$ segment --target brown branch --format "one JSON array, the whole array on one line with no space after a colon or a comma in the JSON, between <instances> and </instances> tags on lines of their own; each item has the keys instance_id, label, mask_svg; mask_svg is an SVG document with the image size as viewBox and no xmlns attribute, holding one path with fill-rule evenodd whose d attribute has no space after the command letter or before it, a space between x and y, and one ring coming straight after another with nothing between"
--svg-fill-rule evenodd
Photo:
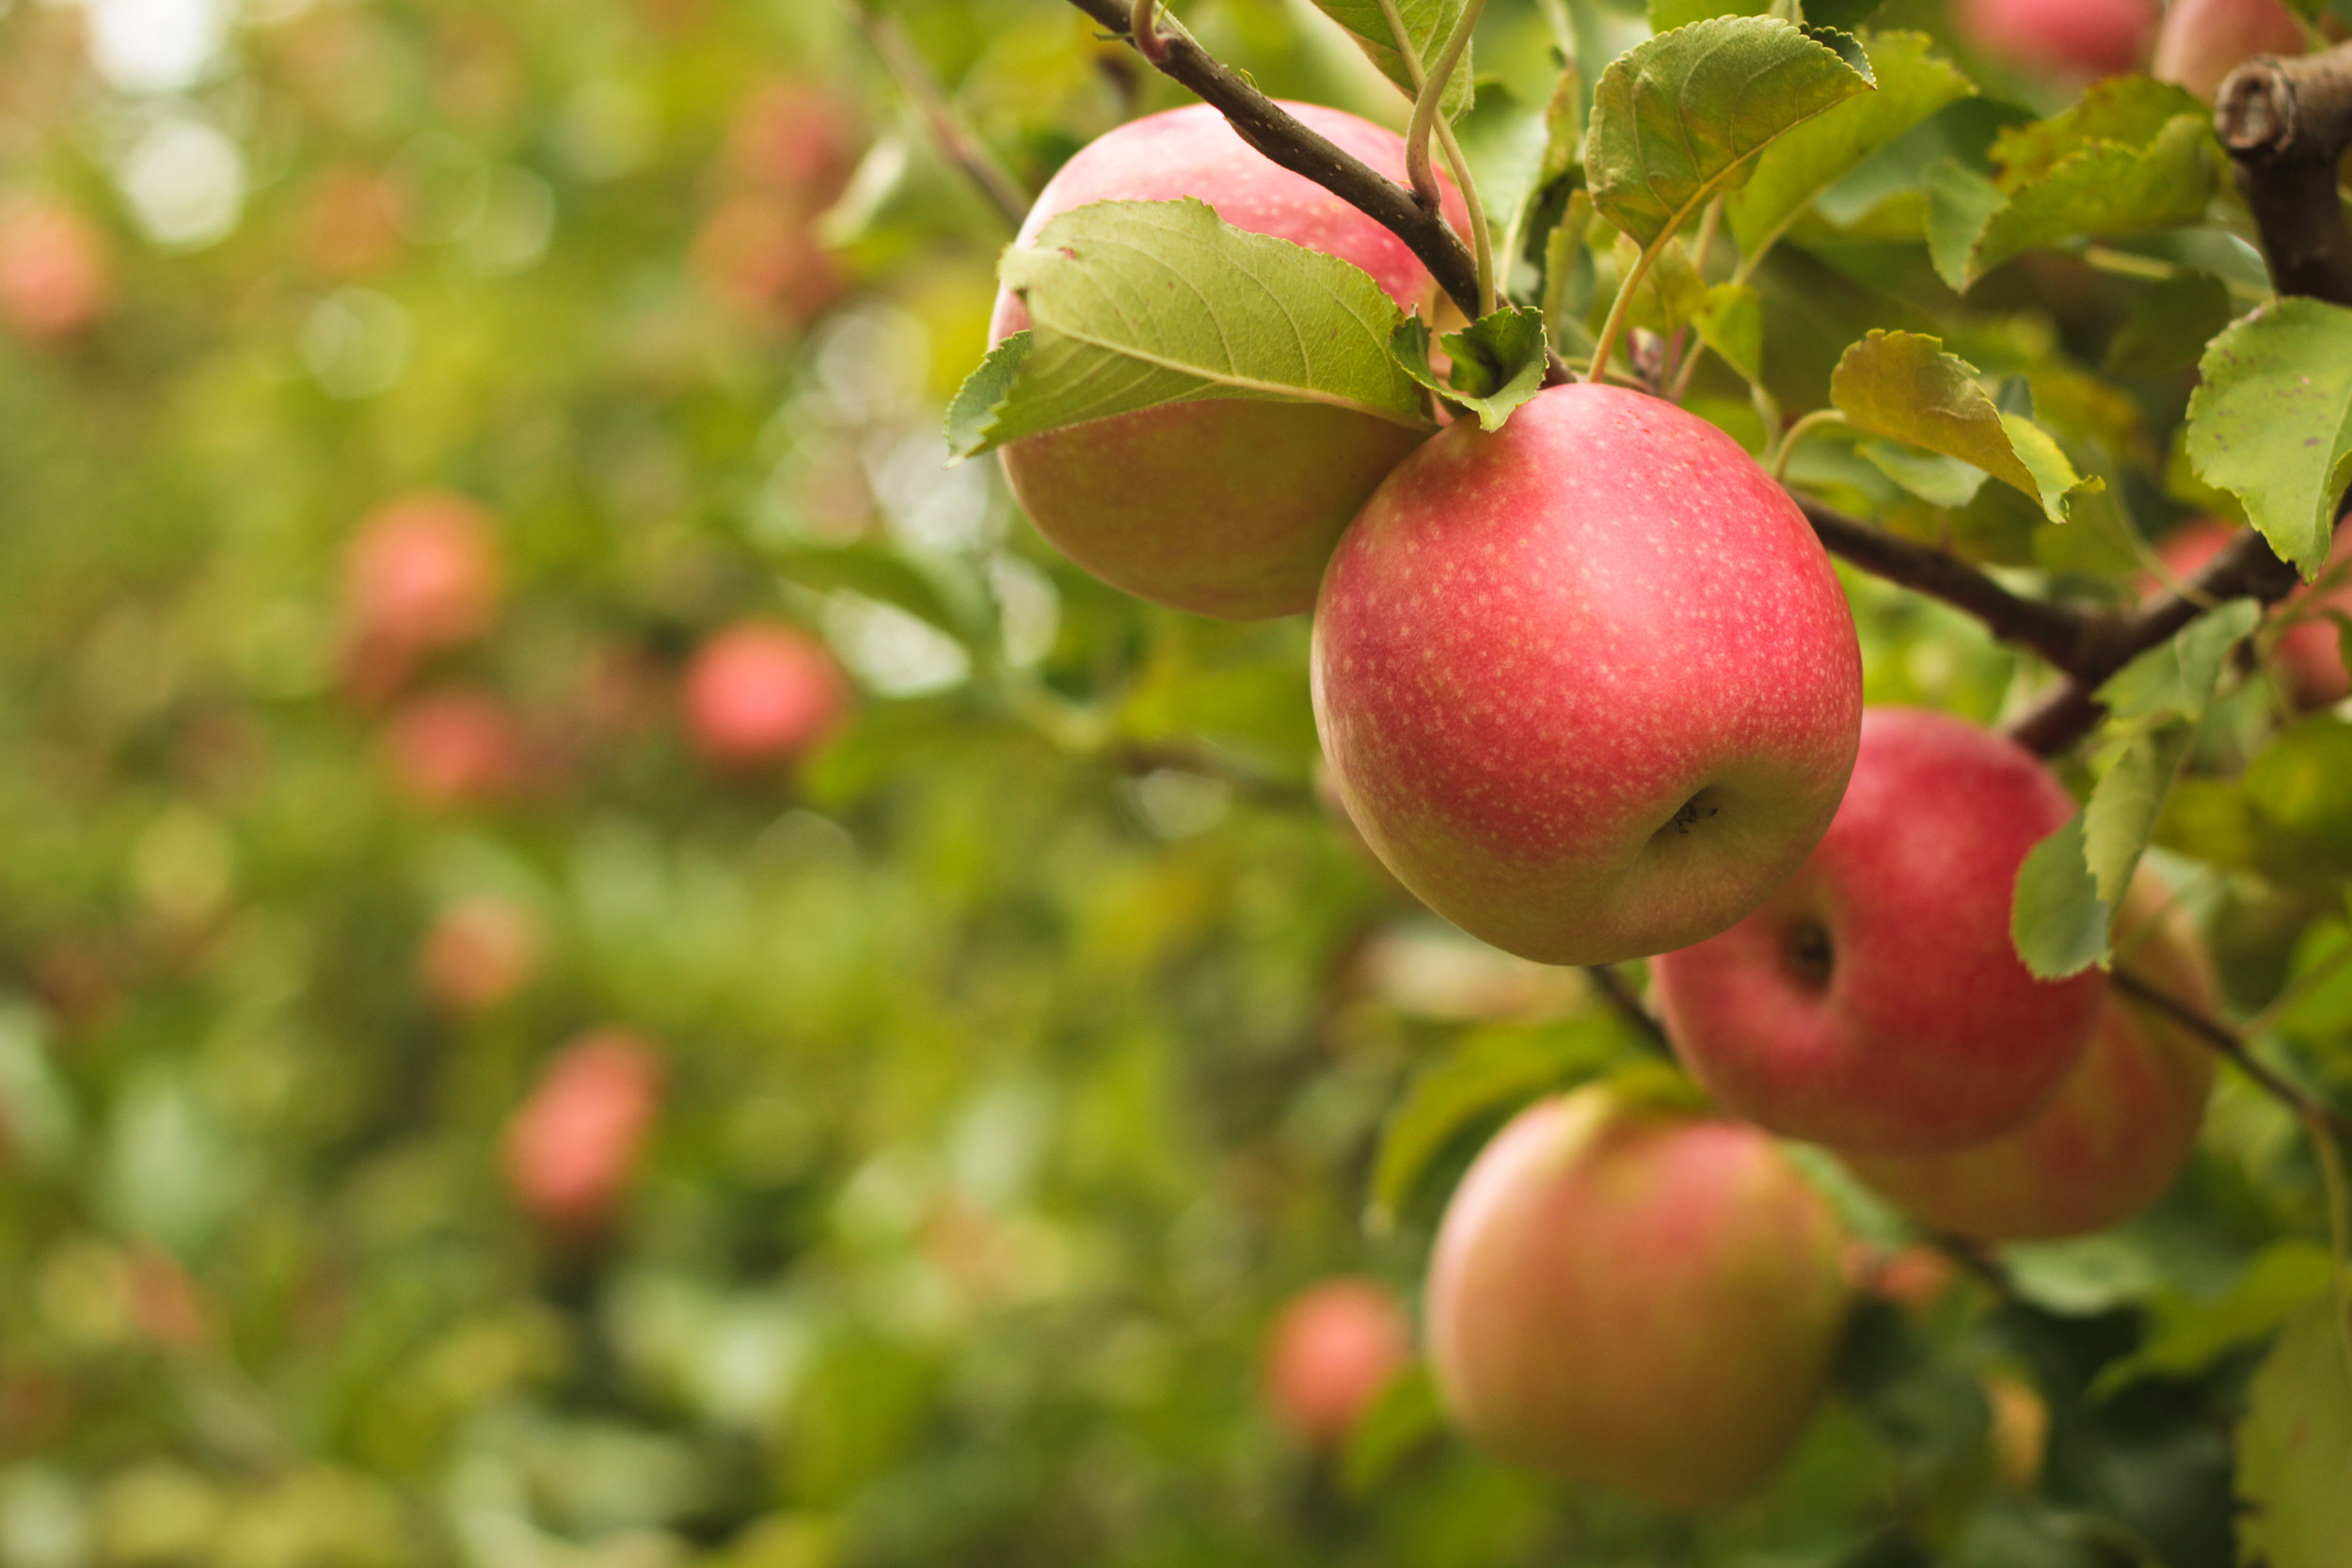
<instances>
[{"instance_id":1,"label":"brown branch","mask_svg":"<svg viewBox=\"0 0 2352 1568\"><path fill-rule=\"evenodd\" d=\"M2166 1015L2240 1069L2262 1089L2308 1121L2316 1118L2334 1132L2339 1139L2352 1141L2352 1118L2321 1103L2256 1057L2244 1038L2236 1032L2183 1003L2139 976L2119 967L2111 974L2114 986L2127 996Z\"/></svg>"},{"instance_id":2,"label":"brown branch","mask_svg":"<svg viewBox=\"0 0 2352 1568\"><path fill-rule=\"evenodd\" d=\"M2346 229L2337 187L2338 164L2352 142L2352 44L2303 58L2258 57L2238 68L2220 86L2215 113L2217 133L2235 164L2237 180L2254 215L2277 292L2352 306L2352 231Z\"/></svg>"},{"instance_id":3,"label":"brown branch","mask_svg":"<svg viewBox=\"0 0 2352 1568\"><path fill-rule=\"evenodd\" d=\"M848 7L856 24L898 87L921 113L935 147L964 175L1011 230L1019 231L1032 202L1016 179L963 124L940 83L897 24L854 0Z\"/></svg>"},{"instance_id":4,"label":"brown branch","mask_svg":"<svg viewBox=\"0 0 2352 1568\"><path fill-rule=\"evenodd\" d=\"M1658 1054L1672 1056L1671 1043L1661 1022L1649 1009L1619 973L1609 965L1586 965L1586 974L1595 989L1608 1005L1634 1028L1648 1047Z\"/></svg>"},{"instance_id":5,"label":"brown branch","mask_svg":"<svg viewBox=\"0 0 2352 1568\"><path fill-rule=\"evenodd\" d=\"M1162 16L1159 36L1165 57L1150 58L1155 68L1217 109L1243 139L1276 164L1315 182L1389 229L1414 252L1455 306L1472 321L1479 317L1480 292L1474 257L1439 213L1422 210L1407 188L1383 175L1295 119L1240 74L1212 57L1171 18ZM1110 34L1135 42L1131 30L1135 13L1129 0L1069 0Z\"/></svg>"}]
</instances>

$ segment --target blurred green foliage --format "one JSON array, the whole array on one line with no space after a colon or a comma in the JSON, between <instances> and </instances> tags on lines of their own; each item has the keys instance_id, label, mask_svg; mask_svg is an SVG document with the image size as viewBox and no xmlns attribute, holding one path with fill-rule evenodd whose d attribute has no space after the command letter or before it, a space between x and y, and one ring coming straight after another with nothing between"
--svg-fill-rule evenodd
<instances>
[{"instance_id":1,"label":"blurred green foliage","mask_svg":"<svg viewBox=\"0 0 2352 1568\"><path fill-rule=\"evenodd\" d=\"M1810 1446L1768 1497L1698 1524L1511 1475L1435 1431L1425 1384L1402 1383L1342 1461L1303 1452L1261 1405L1260 1337L1289 1293L1333 1272L1371 1273L1409 1297L1449 1177L1519 1098L1645 1050L1577 977L1503 959L1422 917L1316 805L1302 624L1227 627L1138 606L1065 567L1019 519L990 464L946 467L939 410L982 349L1002 227L937 152L846 10L818 0L0 0L0 201L67 208L97 227L108 300L86 329L0 339L0 1564L568 1568L1278 1564L2212 1565L2232 1561L2227 1438L2259 1338L2310 1293L2319 1179L2286 1114L2232 1083L2184 1191L2118 1235L2012 1258L2006 1293L1969 1279L1866 1311ZM420 490L461 491L494 513L510 585L493 633L428 660L413 689L491 693L521 716L524 778L500 799L436 803L404 788L386 703L356 689L342 626L344 546L379 504ZM2307 781L2342 726L2317 720L2253 777L2182 796L2171 843L2222 869L2193 880L2248 1012L2306 977L2269 1022L2322 1083L2352 1080L2338 864L2228 835L2256 812L2296 843L2333 847L2342 785ZM2151 466L2185 389L2094 384L2087 322L2121 323L2112 295L2057 310L1996 283L1965 312L1865 241L1820 237L1759 277L1791 407L1861 328L1947 311L1953 343L1995 373L2033 374L2042 414L2087 451ZM1054 0L907 0L889 11L976 131L1031 189L1089 136L1175 97ZM563 1041L610 1024L657 1041L671 1072L644 1167L610 1234L567 1240L532 1226L501 1180L500 1132ZM797 772L713 776L681 738L674 678L709 630L756 614L821 631L865 693L852 725ZM2016 700L2017 661L1953 611L1855 580L1872 696L1992 718ZM1797 471L1880 515L2110 591L2132 552L2090 519L2061 542L1997 500L1937 518L1832 440ZM1401 119L1400 103L1341 40L1276 0L1219 0L1189 20L1269 89ZM483 898L520 911L539 954L517 991L481 1006L435 1002L419 965L437 919ZM1497 2L1479 45L1500 103L1542 104L1552 74L1538 8ZM1384 1120L1403 1106L1420 1171L1375 1171ZM1841 1187L1871 1249L1905 1242L1891 1217ZM2221 762L2266 735L2259 710L2206 736ZM2180 379L2154 322L2134 317L2132 356ZM822 138L839 139L838 169L779 173ZM2153 1331L2142 1379L2092 1386ZM2304 1291L2230 1292L2253 1261ZM1700 385L1736 429L1740 389Z\"/></svg>"}]
</instances>

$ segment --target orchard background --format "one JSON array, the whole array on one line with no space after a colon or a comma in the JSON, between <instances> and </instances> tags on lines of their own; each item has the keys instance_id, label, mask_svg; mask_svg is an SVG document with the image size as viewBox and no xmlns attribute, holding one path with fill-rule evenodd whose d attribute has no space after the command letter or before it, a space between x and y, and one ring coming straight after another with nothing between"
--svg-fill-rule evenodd
<instances>
[{"instance_id":1,"label":"orchard background","mask_svg":"<svg viewBox=\"0 0 2352 1568\"><path fill-rule=\"evenodd\" d=\"M1359 1420L1270 1408L1264 1347L1283 1304L1333 1276L1367 1276L1411 1303L1452 1182L1508 1115L1557 1087L1665 1074L1629 964L1601 977L1513 960L1441 925L1377 868L1319 793L1304 618L1227 625L1139 604L1067 565L1018 515L992 460L950 466L942 417L982 353L1011 209L1089 138L1189 96L1061 0L0 0L0 1563L790 1568L1028 1563L2072 1568L2352 1564L2352 1381L2328 1335L2290 1334L2340 1278L2324 1161L2296 1108L2352 1103L2352 724L2296 706L2297 670L2343 688L2331 621L2305 610L2302 663L2205 648L2205 690L2070 735L2057 764L2079 795L2158 755L2182 777L2138 822L2220 960L2226 1027L2286 1094L2225 1068L2190 1170L2157 1208L2097 1237L1983 1252L1932 1245L1819 1157L1797 1155L1841 1206L1861 1292L1830 1398L1767 1492L1695 1519L1506 1469L1443 1430L1425 1374L1406 1368ZM2081 86L1986 48L1931 0L1829 6L1918 110L1823 181L1723 312L1686 251L1631 312L1628 363L1762 453L1782 421L1829 406L1839 358L1874 329L1936 334L2001 409L2041 429L2033 498L1934 453L1827 427L1786 455L1804 495L1986 568L2025 601L2128 608L2163 580L2154 544L2204 514L2244 517L2183 434L2201 354L2272 287L2221 149L2176 98L2050 135L2117 162L1989 249L1996 133L2069 109ZM1498 230L1506 293L1546 282L1553 347L1586 356L1632 255L1603 223L1552 250L1519 211L1571 212L1576 134L1602 67L1651 33L1641 4L1491 0L1459 134ZM1942 598L1847 569L1870 698L2003 724L2035 713L2061 677ZM1264 90L1404 125L1406 101L1306 4L1200 0L1181 22ZM2311 413L2262 464L2333 515L2352 338L2339 310L2296 319ZM782 761L695 652L745 621L803 627ZM2296 1542L2240 1528L2249 1508L2323 1521ZM1770 7L1659 2L1661 24Z\"/></svg>"}]
</instances>

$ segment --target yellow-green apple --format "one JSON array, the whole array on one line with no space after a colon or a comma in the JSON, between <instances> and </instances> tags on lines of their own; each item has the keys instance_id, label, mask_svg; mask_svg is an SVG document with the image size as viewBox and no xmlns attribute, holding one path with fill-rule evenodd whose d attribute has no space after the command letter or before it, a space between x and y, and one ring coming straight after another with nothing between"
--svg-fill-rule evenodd
<instances>
[{"instance_id":1,"label":"yellow-green apple","mask_svg":"<svg viewBox=\"0 0 2352 1568\"><path fill-rule=\"evenodd\" d=\"M2296 17L2279 0L2171 0L2157 39L2152 73L2211 101L2222 81L2241 63L2261 55L2294 56L2304 53L2309 40Z\"/></svg>"},{"instance_id":2,"label":"yellow-green apple","mask_svg":"<svg viewBox=\"0 0 2352 1568\"><path fill-rule=\"evenodd\" d=\"M2158 0L1956 0L1953 18L1963 37L1983 55L2028 74L2077 79L2125 73L2138 69L2145 60L2161 18Z\"/></svg>"},{"instance_id":3,"label":"yellow-green apple","mask_svg":"<svg viewBox=\"0 0 2352 1568\"><path fill-rule=\"evenodd\" d=\"M1267 1339L1263 1370L1266 1400L1281 1424L1309 1446L1325 1449L1339 1448L1410 1356L1410 1335L1403 1314L1392 1295L1377 1283L1358 1277L1329 1280L1293 1297L1277 1319Z\"/></svg>"},{"instance_id":4,"label":"yellow-green apple","mask_svg":"<svg viewBox=\"0 0 2352 1568\"><path fill-rule=\"evenodd\" d=\"M1909 708L1876 708L1865 716L1853 780L1827 834L1804 866L1746 919L1719 938L1657 959L1652 972L1669 1033L1681 1058L1725 1109L1780 1133L1865 1154L1942 1154L1987 1142L2018 1128L2051 1096L2082 1056L2098 1017L2106 978L2095 970L2056 984L2036 979L2018 959L2010 932L2014 885L2025 855L2074 814L2072 798L2035 758L2009 739L1950 716Z\"/></svg>"},{"instance_id":5,"label":"yellow-green apple","mask_svg":"<svg viewBox=\"0 0 2352 1568\"><path fill-rule=\"evenodd\" d=\"M2193 1150L2215 1074L2211 1049L2164 1014L2111 989L2087 1053L2053 1100L2020 1129L1992 1143L1955 1154L1920 1158L1845 1157L1855 1175L1918 1221L1938 1231L1987 1241L2047 1240L2089 1233L2121 1222L2154 1202L2171 1186ZM2209 955L2193 925L2178 910L2166 910L2162 886L2144 875L2119 922L2118 966L2195 1010L2210 1014L2216 1006L2216 982Z\"/></svg>"},{"instance_id":6,"label":"yellow-green apple","mask_svg":"<svg viewBox=\"0 0 2352 1568\"><path fill-rule=\"evenodd\" d=\"M1382 861L1431 908L1493 945L1545 963L1594 963L1645 956L1704 941L1740 919L1803 863L1830 822L1853 763L1861 707L1860 657L1851 613L1824 552L1798 508L1742 449L1713 426L1664 401L1615 388L1574 384L1539 393L1495 434L1457 422L1413 453L1383 484L1333 557L1316 610L1312 659L1313 698L1325 756L1351 818Z\"/></svg>"},{"instance_id":7,"label":"yellow-green apple","mask_svg":"<svg viewBox=\"0 0 2352 1568\"><path fill-rule=\"evenodd\" d=\"M2332 546L2313 599L2310 589L2298 589L2286 602L2286 609L2302 613L2279 635L2270 657L2270 667L2296 705L2308 709L2330 707L2352 693L2352 678L2348 678L2338 626L2328 612L2352 612L2352 530L2341 533ZM2157 552L2167 570L2176 578L2187 579L2240 534L2241 530L2217 519L2202 517L2175 530L2164 539Z\"/></svg>"},{"instance_id":8,"label":"yellow-green apple","mask_svg":"<svg viewBox=\"0 0 2352 1568\"><path fill-rule=\"evenodd\" d=\"M1334 543L1382 478L1422 439L1422 434L1372 415L1320 404L1215 400L1146 409L1011 442L1000 452L1006 475L1029 517L1071 560L1115 587L1171 607L1229 619L1264 618L1308 610ZM1369 273L1402 308L1431 317L1438 295L1433 278L1399 239L1351 205L1255 151L1209 106L1195 105L1134 120L1096 140L1070 160L1041 193L1015 244L1028 244L1050 219L1095 201L1203 199L1232 227L1281 238L1348 261ZM1405 147L1394 134L1341 111L1293 103L1284 106L1318 133L1391 177L1404 178ZM1008 290L998 297L991 341L1000 341L1029 325L1025 304ZM1457 194L1444 185L1444 212L1461 233L1470 231Z\"/></svg>"},{"instance_id":9,"label":"yellow-green apple","mask_svg":"<svg viewBox=\"0 0 2352 1568\"><path fill-rule=\"evenodd\" d=\"M851 699L847 680L824 645L806 632L781 623L748 621L721 631L701 646L685 674L682 695L689 738L707 761L725 768L747 768L793 760L825 739L844 720Z\"/></svg>"},{"instance_id":10,"label":"yellow-green apple","mask_svg":"<svg viewBox=\"0 0 2352 1568\"><path fill-rule=\"evenodd\" d=\"M1607 1484L1676 1508L1699 1509L1734 1499L1764 1480L1800 1437L1823 1386L1848 1308L1841 1228L1828 1206L1758 1129L1633 1106L1601 1086L1544 1101L1518 1116L1475 1161L1448 1207L1436 1244L1425 1299L1428 1354L1445 1410L1470 1437L1506 1460L1576 1481Z\"/></svg>"}]
</instances>

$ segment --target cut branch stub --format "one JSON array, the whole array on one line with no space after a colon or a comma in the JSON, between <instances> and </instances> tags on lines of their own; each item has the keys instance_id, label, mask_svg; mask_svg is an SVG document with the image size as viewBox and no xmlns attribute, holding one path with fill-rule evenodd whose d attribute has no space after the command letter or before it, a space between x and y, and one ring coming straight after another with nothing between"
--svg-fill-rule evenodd
<instances>
[{"instance_id":1,"label":"cut branch stub","mask_svg":"<svg viewBox=\"0 0 2352 1568\"><path fill-rule=\"evenodd\" d=\"M2216 110L2216 129L2236 166L2238 181L2256 219L2278 293L2352 305L2352 231L2346 229L2336 183L2338 163L2352 141L2352 44L2292 61L2262 56L2241 67L2221 84Z\"/></svg>"}]
</instances>

